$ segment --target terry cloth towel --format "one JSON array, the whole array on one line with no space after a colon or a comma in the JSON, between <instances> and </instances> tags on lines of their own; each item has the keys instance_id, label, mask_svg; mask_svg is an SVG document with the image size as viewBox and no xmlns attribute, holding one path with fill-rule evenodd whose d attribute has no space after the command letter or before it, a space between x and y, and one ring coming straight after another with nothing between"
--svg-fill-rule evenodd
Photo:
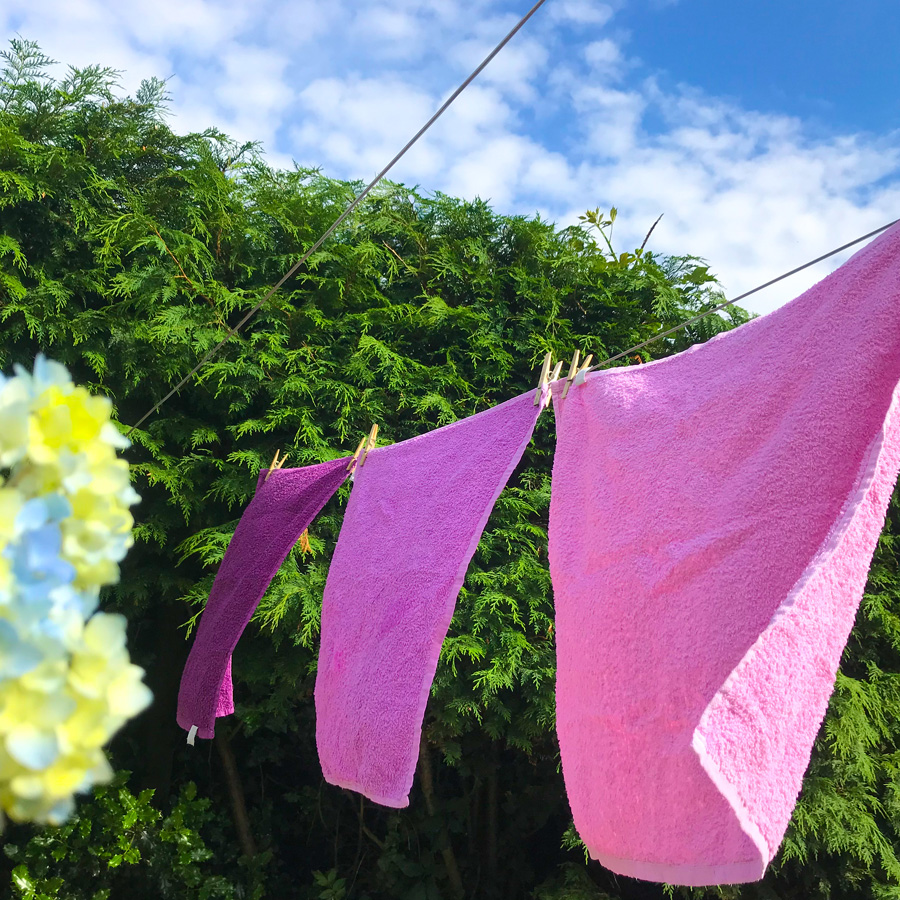
<instances>
[{"instance_id":1,"label":"terry cloth towel","mask_svg":"<svg viewBox=\"0 0 900 900\"><path fill-rule=\"evenodd\" d=\"M442 645L464 577L493 506L529 442L541 406L535 407L533 390L486 411L402 443L371 451L357 474L324 591L319 662L315 692L318 752L324 776L329 783L357 791L380 805L406 807L418 757L424 713Z\"/></svg>"},{"instance_id":2,"label":"terry cloth towel","mask_svg":"<svg viewBox=\"0 0 900 900\"><path fill-rule=\"evenodd\" d=\"M593 857L615 873L687 886L759 880L780 844L797 798L861 596L900 463L900 226L895 226L819 284L779 310L673 357L643 365L598 372L556 400L558 439L553 471L549 537L558 644L557 721L563 772L576 827Z\"/></svg>"},{"instance_id":3,"label":"terry cloth towel","mask_svg":"<svg viewBox=\"0 0 900 900\"><path fill-rule=\"evenodd\" d=\"M178 699L177 722L185 730L197 725L197 736L208 739L213 737L215 718L234 713L230 659L238 641L270 582L296 541L347 477L349 457L307 467L275 470L265 481L266 469L260 472L255 495L238 524L216 576L207 604L200 618L197 634L183 672Z\"/></svg>"}]
</instances>

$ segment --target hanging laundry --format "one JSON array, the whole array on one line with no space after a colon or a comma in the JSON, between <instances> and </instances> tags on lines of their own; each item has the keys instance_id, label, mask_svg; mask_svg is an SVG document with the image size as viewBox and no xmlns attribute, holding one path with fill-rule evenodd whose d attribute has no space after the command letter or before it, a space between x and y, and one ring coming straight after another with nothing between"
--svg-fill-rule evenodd
<instances>
[{"instance_id":1,"label":"hanging laundry","mask_svg":"<svg viewBox=\"0 0 900 900\"><path fill-rule=\"evenodd\" d=\"M442 645L467 568L495 502L527 446L540 410L533 390L489 410L402 443L371 451L358 470L324 592L319 663L315 693L318 753L326 781L359 792L380 805L406 807L418 757L424 713Z\"/></svg>"},{"instance_id":2,"label":"hanging laundry","mask_svg":"<svg viewBox=\"0 0 900 900\"><path fill-rule=\"evenodd\" d=\"M759 880L783 839L833 686L900 464L900 226L893 227L830 276L785 307L669 359L596 373L561 398L562 381L554 386L558 432L550 517L550 563L556 602L558 728L564 776L575 823L593 858L619 874L689 886Z\"/></svg>"},{"instance_id":3,"label":"hanging laundry","mask_svg":"<svg viewBox=\"0 0 900 900\"><path fill-rule=\"evenodd\" d=\"M297 540L348 476L349 457L303 468L273 470L266 481L267 469L260 473L255 495L238 524L216 576L207 604L200 618L197 634L183 672L178 699L177 722L189 732L195 725L200 738L213 738L215 719L233 713L231 662L233 650L270 582Z\"/></svg>"}]
</instances>

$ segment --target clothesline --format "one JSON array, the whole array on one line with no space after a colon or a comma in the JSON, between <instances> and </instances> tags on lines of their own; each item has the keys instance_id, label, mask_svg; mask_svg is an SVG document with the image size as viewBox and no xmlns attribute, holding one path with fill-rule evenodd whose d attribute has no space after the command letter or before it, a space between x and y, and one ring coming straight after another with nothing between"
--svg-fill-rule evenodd
<instances>
[{"instance_id":1,"label":"clothesline","mask_svg":"<svg viewBox=\"0 0 900 900\"><path fill-rule=\"evenodd\" d=\"M340 215L301 257L214 347L208 351L192 369L159 401L128 429L126 437L169 400L241 329L336 230L339 226L373 189L444 113L547 0L538 0L391 160L348 205ZM589 367L584 365L578 373L582 379L585 374L618 360L786 278L882 232L900 220L895 220L791 270L645 341ZM541 384L546 382L546 373L542 373ZM560 373L555 372L552 381Z\"/></svg>"},{"instance_id":2,"label":"clothesline","mask_svg":"<svg viewBox=\"0 0 900 900\"><path fill-rule=\"evenodd\" d=\"M472 72L456 89L430 118L389 162L351 202L335 221L265 295L226 335L220 342L209 351L204 356L184 378L133 425L126 434L128 435L173 396L238 332L335 231L338 227L408 151L432 126L547 0L538 0Z\"/></svg>"},{"instance_id":3,"label":"clothesline","mask_svg":"<svg viewBox=\"0 0 900 900\"><path fill-rule=\"evenodd\" d=\"M246 316L213 348L200 361L175 387L128 430L128 435L181 389L188 380L244 325L324 241L409 147L446 108L459 93L500 49L500 44L493 53L467 80L416 136L351 204L342 215L314 245ZM875 229L782 274L642 342L588 367L582 367L580 375L600 369L690 325L841 252L881 233L900 221L895 219ZM546 0L541 0L506 38L500 43L505 43L525 21ZM555 378L548 379L542 372L541 383Z\"/></svg>"}]
</instances>

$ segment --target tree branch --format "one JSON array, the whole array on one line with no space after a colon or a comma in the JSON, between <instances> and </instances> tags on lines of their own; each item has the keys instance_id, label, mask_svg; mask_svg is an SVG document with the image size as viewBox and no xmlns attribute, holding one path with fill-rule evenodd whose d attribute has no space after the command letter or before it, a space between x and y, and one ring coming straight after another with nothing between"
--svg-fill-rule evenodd
<instances>
[{"instance_id":1,"label":"tree branch","mask_svg":"<svg viewBox=\"0 0 900 900\"><path fill-rule=\"evenodd\" d=\"M161 242L166 252L175 263L180 272L179 278L185 280L189 284L196 294L207 301L214 313L218 324L223 328L227 327L219 315L213 300L202 292L185 272L182 266L177 258L168 246L165 240L154 226L151 229Z\"/></svg>"},{"instance_id":2,"label":"tree branch","mask_svg":"<svg viewBox=\"0 0 900 900\"><path fill-rule=\"evenodd\" d=\"M223 767L227 786L231 802L233 818L243 856L250 858L257 856L257 850L251 830L247 811L243 786L238 773L234 755L224 731L220 730L215 736L214 742L217 748Z\"/></svg>"},{"instance_id":3,"label":"tree branch","mask_svg":"<svg viewBox=\"0 0 900 900\"><path fill-rule=\"evenodd\" d=\"M657 219L653 224L644 239L639 250L643 250L655 228L665 213L661 213Z\"/></svg>"}]
</instances>

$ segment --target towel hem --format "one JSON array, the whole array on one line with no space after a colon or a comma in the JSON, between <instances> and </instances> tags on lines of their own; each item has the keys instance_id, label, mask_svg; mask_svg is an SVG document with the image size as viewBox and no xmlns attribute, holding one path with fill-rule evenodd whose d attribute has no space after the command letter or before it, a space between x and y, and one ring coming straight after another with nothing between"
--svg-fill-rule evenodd
<instances>
[{"instance_id":1,"label":"towel hem","mask_svg":"<svg viewBox=\"0 0 900 900\"><path fill-rule=\"evenodd\" d=\"M732 809L742 829L760 850L761 857L765 862L763 872L771 858L768 844L739 794L738 790L712 759L709 753L704 732L715 703L727 690L742 670L757 654L760 643L776 622L796 606L798 599L812 579L838 550L863 503L870 494L879 469L889 429L900 405L900 383L894 389L881 427L872 440L861 462L854 485L848 492L842 510L792 588L774 612L767 626L730 673L703 712L693 734L692 747L707 775ZM754 880L761 878L761 873Z\"/></svg>"},{"instance_id":2,"label":"towel hem","mask_svg":"<svg viewBox=\"0 0 900 900\"><path fill-rule=\"evenodd\" d=\"M740 797L736 788L713 761L708 751L704 735L700 733L699 728L693 732L692 748L696 753L702 767L716 788L728 803L735 815L741 828L754 844L759 854L759 860L756 864L755 874L750 878L741 880L756 881L762 879L771 857L768 845L761 831ZM754 864L748 862L734 865L747 867ZM714 882L718 883L733 883L731 882ZM718 868L714 866L706 868Z\"/></svg>"},{"instance_id":3,"label":"towel hem","mask_svg":"<svg viewBox=\"0 0 900 900\"><path fill-rule=\"evenodd\" d=\"M196 737L206 740L212 740L215 735L214 724L208 727L202 725L198 725L196 721L192 719L190 715L177 715L176 719L178 726L184 730L189 732L192 727L197 727Z\"/></svg>"},{"instance_id":4,"label":"towel hem","mask_svg":"<svg viewBox=\"0 0 900 900\"><path fill-rule=\"evenodd\" d=\"M383 806L399 809L405 808L409 806L409 799L408 794L401 799L371 792L357 782L349 780L343 780L329 775L323 772L323 776L326 782L334 786L351 790L364 796L371 801Z\"/></svg>"},{"instance_id":5,"label":"towel hem","mask_svg":"<svg viewBox=\"0 0 900 900\"><path fill-rule=\"evenodd\" d=\"M625 859L594 851L589 849L590 857L617 874L644 880L675 885L696 886L742 883L759 880L762 876L758 861L741 862L719 865L708 865L648 862L639 860Z\"/></svg>"}]
</instances>

